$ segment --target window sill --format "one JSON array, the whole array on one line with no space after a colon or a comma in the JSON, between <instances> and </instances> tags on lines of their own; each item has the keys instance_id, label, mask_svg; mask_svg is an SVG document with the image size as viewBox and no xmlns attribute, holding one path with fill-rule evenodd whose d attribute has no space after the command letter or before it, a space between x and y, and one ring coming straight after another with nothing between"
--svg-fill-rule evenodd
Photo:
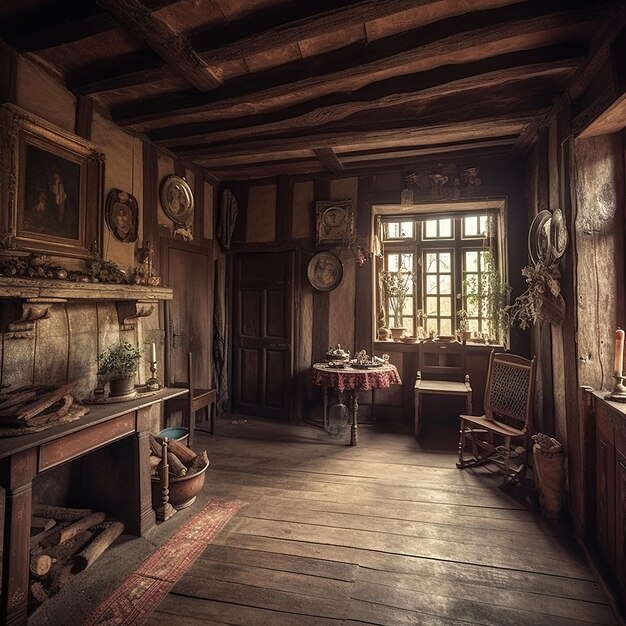
<instances>
[{"instance_id":1,"label":"window sill","mask_svg":"<svg viewBox=\"0 0 626 626\"><path fill-rule=\"evenodd\" d=\"M390 351L395 352L415 352L419 350L420 342L412 343L397 342L393 340L387 340L383 341L377 340L374 343L374 348L376 352L386 352ZM489 352L494 349L499 350L505 350L504 346L500 344L491 344L472 342L468 342L467 347L468 353L480 353Z\"/></svg>"}]
</instances>

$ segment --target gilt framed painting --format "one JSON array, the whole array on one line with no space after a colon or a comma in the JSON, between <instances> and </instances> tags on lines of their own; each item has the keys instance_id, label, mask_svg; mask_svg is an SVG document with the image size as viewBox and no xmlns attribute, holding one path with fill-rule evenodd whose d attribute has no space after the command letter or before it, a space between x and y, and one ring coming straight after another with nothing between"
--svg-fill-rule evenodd
<instances>
[{"instance_id":1,"label":"gilt framed painting","mask_svg":"<svg viewBox=\"0 0 626 626\"><path fill-rule=\"evenodd\" d=\"M86 258L99 250L99 229L102 198L102 187L104 156L89 142L12 105L4 105L1 110L3 125L3 140L8 149L3 155L3 172L8 172L8 213L3 225L4 232L12 232L17 249L62 256Z\"/></svg>"}]
</instances>

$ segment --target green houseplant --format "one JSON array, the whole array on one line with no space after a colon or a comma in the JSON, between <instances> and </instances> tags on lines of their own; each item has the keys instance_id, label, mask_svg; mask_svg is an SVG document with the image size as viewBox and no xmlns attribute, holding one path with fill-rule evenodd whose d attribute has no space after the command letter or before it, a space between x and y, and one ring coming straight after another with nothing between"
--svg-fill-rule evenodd
<instances>
[{"instance_id":1,"label":"green houseplant","mask_svg":"<svg viewBox=\"0 0 626 626\"><path fill-rule=\"evenodd\" d=\"M98 356L98 370L97 374L100 379L104 381L108 381L110 385L110 396L126 395L132 392L134 388L134 376L138 368L138 364L141 354L138 348L127 342L120 342L119 344L110 346Z\"/></svg>"},{"instance_id":2,"label":"green houseplant","mask_svg":"<svg viewBox=\"0 0 626 626\"><path fill-rule=\"evenodd\" d=\"M468 326L468 313L463 308L457 311L458 324L457 331L458 338L461 342L466 343L471 337L471 332Z\"/></svg>"}]
</instances>

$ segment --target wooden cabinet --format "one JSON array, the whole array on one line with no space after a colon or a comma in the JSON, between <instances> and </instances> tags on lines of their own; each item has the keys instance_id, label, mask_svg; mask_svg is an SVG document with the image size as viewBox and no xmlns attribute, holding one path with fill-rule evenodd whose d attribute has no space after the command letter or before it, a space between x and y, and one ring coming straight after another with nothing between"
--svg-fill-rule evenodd
<instances>
[{"instance_id":1,"label":"wooden cabinet","mask_svg":"<svg viewBox=\"0 0 626 626\"><path fill-rule=\"evenodd\" d=\"M623 605L626 605L626 406L605 400L599 392L594 392L594 403L596 414L596 437L595 450L596 454L595 473L596 501L595 511L596 515L596 542L604 563L615 577L615 591L619 593Z\"/></svg>"}]
</instances>

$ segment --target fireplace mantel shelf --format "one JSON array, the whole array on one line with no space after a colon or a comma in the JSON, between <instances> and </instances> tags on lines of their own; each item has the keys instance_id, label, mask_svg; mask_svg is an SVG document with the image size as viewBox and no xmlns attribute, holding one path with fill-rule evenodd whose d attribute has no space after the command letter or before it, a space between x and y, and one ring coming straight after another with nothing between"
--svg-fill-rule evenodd
<instances>
[{"instance_id":1,"label":"fireplace mantel shelf","mask_svg":"<svg viewBox=\"0 0 626 626\"><path fill-rule=\"evenodd\" d=\"M6 338L27 338L32 336L35 322L49 317L50 308L56 304L74 301L83 302L115 302L121 331L133 329L137 318L151 315L157 302L173 299L173 289L161 286L130 285L76 282L60 280L21 278L0 276L0 301L4 301L2 320L2 328Z\"/></svg>"}]
</instances>

